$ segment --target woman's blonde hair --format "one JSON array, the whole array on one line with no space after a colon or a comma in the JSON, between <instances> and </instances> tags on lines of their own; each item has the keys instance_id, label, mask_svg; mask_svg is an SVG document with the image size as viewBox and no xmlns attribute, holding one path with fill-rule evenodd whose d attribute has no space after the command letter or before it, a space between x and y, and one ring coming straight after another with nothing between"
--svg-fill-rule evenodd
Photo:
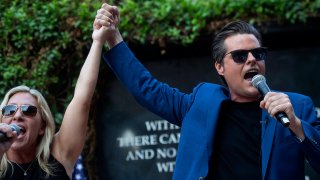
<instances>
[{"instance_id":1,"label":"woman's blonde hair","mask_svg":"<svg viewBox=\"0 0 320 180\"><path fill-rule=\"evenodd\" d=\"M38 112L39 112L42 119L45 124L45 130L43 136L39 137L37 144L37 147L36 158L38 162L40 167L46 174L46 176L52 175L53 170L53 166L49 164L50 150L51 143L55 132L55 126L54 119L51 112L49 107L46 101L40 92L34 89L32 89L26 86L22 85L23 86L18 86L11 89L7 92L1 104L1 109L7 104L9 100L14 94L24 92L30 93L37 101L39 108ZM4 177L8 169L9 164L12 165L5 154L4 154L1 161L0 166L0 179ZM0 117L2 123L2 113Z\"/></svg>"}]
</instances>

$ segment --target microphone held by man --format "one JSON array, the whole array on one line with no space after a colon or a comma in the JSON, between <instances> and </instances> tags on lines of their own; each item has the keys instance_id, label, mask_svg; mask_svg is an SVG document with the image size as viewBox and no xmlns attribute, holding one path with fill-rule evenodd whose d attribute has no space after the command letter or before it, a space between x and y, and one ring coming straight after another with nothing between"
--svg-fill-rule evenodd
<instances>
[{"instance_id":1,"label":"microphone held by man","mask_svg":"<svg viewBox=\"0 0 320 180\"><path fill-rule=\"evenodd\" d=\"M269 92L271 92L271 91L266 82L266 80L264 76L259 74L257 75L255 75L252 80L252 85L257 88L260 93L263 97ZM290 122L287 116L284 112L279 112L275 114L276 119L285 127L288 127L290 124Z\"/></svg>"}]
</instances>

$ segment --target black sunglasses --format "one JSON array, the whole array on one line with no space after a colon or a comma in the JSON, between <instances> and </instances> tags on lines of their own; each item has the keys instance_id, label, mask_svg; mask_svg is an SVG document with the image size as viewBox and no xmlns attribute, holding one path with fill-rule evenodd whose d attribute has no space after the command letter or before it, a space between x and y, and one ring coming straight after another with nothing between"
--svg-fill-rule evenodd
<instances>
[{"instance_id":1,"label":"black sunglasses","mask_svg":"<svg viewBox=\"0 0 320 180\"><path fill-rule=\"evenodd\" d=\"M19 108L21 109L21 111L24 115L32 117L36 115L37 113L37 107L30 105L7 105L2 108L2 115L5 116L12 116L16 113Z\"/></svg>"},{"instance_id":2,"label":"black sunglasses","mask_svg":"<svg viewBox=\"0 0 320 180\"><path fill-rule=\"evenodd\" d=\"M245 63L248 57L249 51L254 56L257 61L264 60L266 60L267 56L267 48L265 47L260 47L249 50L245 50L241 49L232 51L225 54L224 57L229 54L231 54L233 60L237 63Z\"/></svg>"}]
</instances>

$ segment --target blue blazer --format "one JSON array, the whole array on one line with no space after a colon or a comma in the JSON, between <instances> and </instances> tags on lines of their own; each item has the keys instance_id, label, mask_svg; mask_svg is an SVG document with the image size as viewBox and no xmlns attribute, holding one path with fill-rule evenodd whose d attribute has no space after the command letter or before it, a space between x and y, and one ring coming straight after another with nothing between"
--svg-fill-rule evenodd
<instances>
[{"instance_id":1,"label":"blue blazer","mask_svg":"<svg viewBox=\"0 0 320 180\"><path fill-rule=\"evenodd\" d=\"M104 55L104 59L117 76L133 95L140 104L156 114L172 123L181 127L181 133L173 178L179 180L189 180L204 179L208 173L210 159L215 149L213 145L220 108L221 102L230 98L228 89L222 86L210 83L201 83L195 87L192 93L188 94L180 92L179 90L156 80L150 73L137 59L123 41L113 48ZM284 127L273 118L269 116L267 112L263 109L261 118L262 126L261 144L262 156L262 180L287 180L304 179L304 162L306 157L312 167L319 173L320 169L320 123L317 119L315 110L312 102L310 98L306 96L294 93L288 93L296 115L302 120L302 125L306 139L301 143L289 129Z\"/></svg>"}]
</instances>

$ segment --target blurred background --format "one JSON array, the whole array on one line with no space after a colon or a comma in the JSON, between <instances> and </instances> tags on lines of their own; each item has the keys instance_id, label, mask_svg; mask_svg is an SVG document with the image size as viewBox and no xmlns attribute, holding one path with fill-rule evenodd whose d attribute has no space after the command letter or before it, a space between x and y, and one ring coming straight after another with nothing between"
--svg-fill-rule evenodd
<instances>
[{"instance_id":1,"label":"blurred background","mask_svg":"<svg viewBox=\"0 0 320 180\"><path fill-rule=\"evenodd\" d=\"M320 0L304 0L298 1L278 0L160 0L156 1L136 0L119 0L107 2L118 6L121 14L120 30L130 48L156 78L178 88L185 93L191 92L193 87L200 82L221 83L213 67L210 46L215 32L230 21L241 19L253 24L262 32L263 44L269 48L269 54L266 64L267 69L266 78L270 87L276 90L297 92L310 96L316 107L320 107L320 84L318 72L320 68L320 44L319 40L320 24ZM62 116L72 96L76 81L91 44L92 25L96 12L104 1L92 0L2 0L0 4L0 97L3 98L5 92L14 86L24 84L40 90L47 100L54 114L57 126L61 124ZM83 176L74 176L74 179L147 179L171 179L179 137L179 128L169 124L164 120L149 112L138 104L116 78L108 67L102 62L99 76L99 80L91 109L87 141L81 158ZM313 180L320 178L306 163L306 179Z\"/></svg>"}]
</instances>

